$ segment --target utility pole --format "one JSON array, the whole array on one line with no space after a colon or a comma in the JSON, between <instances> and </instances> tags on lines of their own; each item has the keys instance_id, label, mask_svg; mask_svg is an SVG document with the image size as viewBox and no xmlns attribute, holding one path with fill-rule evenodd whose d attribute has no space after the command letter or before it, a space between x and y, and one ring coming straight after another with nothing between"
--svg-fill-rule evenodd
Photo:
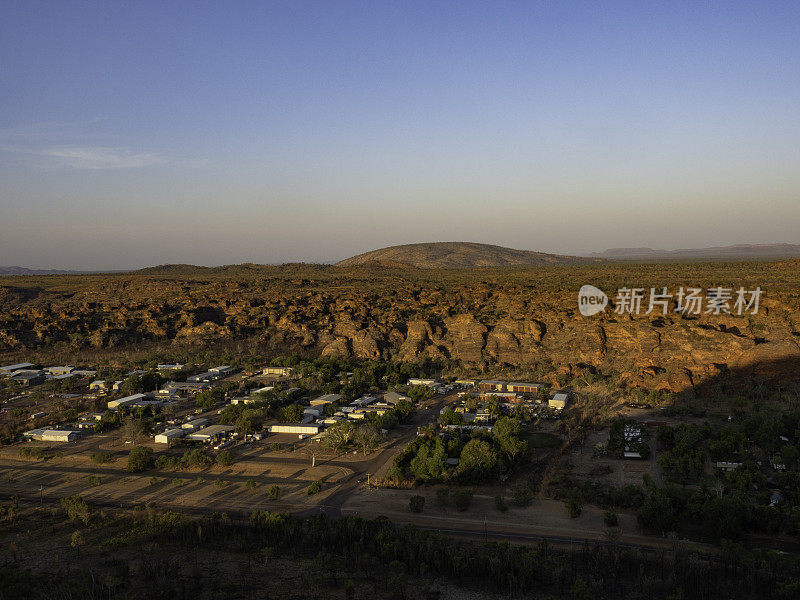
<instances>
[{"instance_id":1,"label":"utility pole","mask_svg":"<svg viewBox=\"0 0 800 600\"><path fill-rule=\"evenodd\" d=\"M44 505L43 504L43 485L40 485L40 506Z\"/></svg>"},{"instance_id":2,"label":"utility pole","mask_svg":"<svg viewBox=\"0 0 800 600\"><path fill-rule=\"evenodd\" d=\"M370 487L370 473L367 473L367 489L371 488Z\"/></svg>"},{"instance_id":3,"label":"utility pole","mask_svg":"<svg viewBox=\"0 0 800 600\"><path fill-rule=\"evenodd\" d=\"M315 467L315 460L316 458L315 454L312 454L312 468Z\"/></svg>"}]
</instances>

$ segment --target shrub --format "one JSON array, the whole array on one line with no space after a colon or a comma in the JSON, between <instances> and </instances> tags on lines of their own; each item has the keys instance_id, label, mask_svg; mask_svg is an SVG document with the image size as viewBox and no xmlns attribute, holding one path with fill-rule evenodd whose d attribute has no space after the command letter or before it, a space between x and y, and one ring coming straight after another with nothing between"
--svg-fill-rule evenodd
<instances>
[{"instance_id":1,"label":"shrub","mask_svg":"<svg viewBox=\"0 0 800 600\"><path fill-rule=\"evenodd\" d=\"M269 489L268 491L268 495L271 500L276 500L279 498L280 494L280 490L279 486L273 484Z\"/></svg>"},{"instance_id":2,"label":"shrub","mask_svg":"<svg viewBox=\"0 0 800 600\"><path fill-rule=\"evenodd\" d=\"M580 516L582 512L582 501L579 494L576 492L569 495L566 500L566 505L571 519L572 518L576 518Z\"/></svg>"},{"instance_id":3,"label":"shrub","mask_svg":"<svg viewBox=\"0 0 800 600\"><path fill-rule=\"evenodd\" d=\"M251 478L248 478L245 485L246 489L250 490L255 489L257 485L255 481Z\"/></svg>"},{"instance_id":4,"label":"shrub","mask_svg":"<svg viewBox=\"0 0 800 600\"><path fill-rule=\"evenodd\" d=\"M234 463L234 458L233 453L229 450L223 450L217 454L216 459L217 464L224 466L228 466Z\"/></svg>"},{"instance_id":5,"label":"shrub","mask_svg":"<svg viewBox=\"0 0 800 600\"><path fill-rule=\"evenodd\" d=\"M532 501L532 494L531 490L527 486L520 485L515 487L513 492L514 502L518 507L522 508L526 507L530 505Z\"/></svg>"},{"instance_id":6,"label":"shrub","mask_svg":"<svg viewBox=\"0 0 800 600\"><path fill-rule=\"evenodd\" d=\"M423 510L425 502L425 498L420 495L412 495L409 501L409 508L411 512L417 513L421 513Z\"/></svg>"},{"instance_id":7,"label":"shrub","mask_svg":"<svg viewBox=\"0 0 800 600\"><path fill-rule=\"evenodd\" d=\"M310 484L307 489L307 495L313 495L320 492L322 489L323 485L322 481L318 480Z\"/></svg>"},{"instance_id":8,"label":"shrub","mask_svg":"<svg viewBox=\"0 0 800 600\"><path fill-rule=\"evenodd\" d=\"M72 533L71 537L70 542L71 547L75 548L81 546L85 544L85 540L83 535L81 531L77 530Z\"/></svg>"},{"instance_id":9,"label":"shrub","mask_svg":"<svg viewBox=\"0 0 800 600\"><path fill-rule=\"evenodd\" d=\"M128 472L142 472L152 468L154 464L153 451L151 448L142 446L135 446L130 452L128 457L127 468Z\"/></svg>"},{"instance_id":10,"label":"shrub","mask_svg":"<svg viewBox=\"0 0 800 600\"><path fill-rule=\"evenodd\" d=\"M605 511L603 519L606 526L611 527L615 527L619 525L618 514L614 509L610 509Z\"/></svg>"},{"instance_id":11,"label":"shrub","mask_svg":"<svg viewBox=\"0 0 800 600\"><path fill-rule=\"evenodd\" d=\"M499 511L503 512L507 512L509 508L503 496L498 494L495 498L495 506Z\"/></svg>"},{"instance_id":12,"label":"shrub","mask_svg":"<svg viewBox=\"0 0 800 600\"><path fill-rule=\"evenodd\" d=\"M98 486L101 484L101 480L99 476L97 475L91 475L88 477L88 481L91 486Z\"/></svg>"},{"instance_id":13,"label":"shrub","mask_svg":"<svg viewBox=\"0 0 800 600\"><path fill-rule=\"evenodd\" d=\"M99 464L106 463L113 461L114 457L113 453L106 451L100 451L92 454L90 459L94 462Z\"/></svg>"},{"instance_id":14,"label":"shrub","mask_svg":"<svg viewBox=\"0 0 800 600\"><path fill-rule=\"evenodd\" d=\"M436 496L437 504L444 507L448 506L450 502L450 488L441 488L436 491Z\"/></svg>"},{"instance_id":15,"label":"shrub","mask_svg":"<svg viewBox=\"0 0 800 600\"><path fill-rule=\"evenodd\" d=\"M466 511L470 506L473 495L473 491L470 489L457 489L453 494L453 498L454 504L459 511Z\"/></svg>"},{"instance_id":16,"label":"shrub","mask_svg":"<svg viewBox=\"0 0 800 600\"><path fill-rule=\"evenodd\" d=\"M70 520L81 520L84 524L88 523L90 516L90 510L88 505L81 496L76 495L73 496L62 498L60 502Z\"/></svg>"}]
</instances>

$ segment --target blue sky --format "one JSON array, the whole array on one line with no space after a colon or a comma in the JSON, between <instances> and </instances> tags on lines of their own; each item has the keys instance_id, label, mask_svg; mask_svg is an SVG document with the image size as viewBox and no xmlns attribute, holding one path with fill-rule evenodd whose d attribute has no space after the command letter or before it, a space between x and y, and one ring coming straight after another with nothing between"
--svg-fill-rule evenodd
<instances>
[{"instance_id":1,"label":"blue sky","mask_svg":"<svg viewBox=\"0 0 800 600\"><path fill-rule=\"evenodd\" d=\"M333 261L373 248L409 242L468 240L550 252L579 253L621 246L675 248L744 243L799 242L800 206L800 2L523 2L519 3L417 2L14 2L0 0L0 264L47 268L128 268L173 262L214 265L240 262Z\"/></svg>"}]
</instances>

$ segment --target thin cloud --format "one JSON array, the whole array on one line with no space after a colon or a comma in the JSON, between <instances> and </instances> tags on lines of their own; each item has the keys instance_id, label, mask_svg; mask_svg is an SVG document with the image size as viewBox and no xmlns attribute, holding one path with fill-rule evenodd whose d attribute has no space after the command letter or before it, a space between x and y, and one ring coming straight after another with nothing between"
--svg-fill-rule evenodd
<instances>
[{"instance_id":1,"label":"thin cloud","mask_svg":"<svg viewBox=\"0 0 800 600\"><path fill-rule=\"evenodd\" d=\"M94 170L99 169L125 169L140 168L162 164L166 161L156 153L139 153L121 148L99 147L57 146L41 150L36 153L51 158L60 166L76 169Z\"/></svg>"}]
</instances>

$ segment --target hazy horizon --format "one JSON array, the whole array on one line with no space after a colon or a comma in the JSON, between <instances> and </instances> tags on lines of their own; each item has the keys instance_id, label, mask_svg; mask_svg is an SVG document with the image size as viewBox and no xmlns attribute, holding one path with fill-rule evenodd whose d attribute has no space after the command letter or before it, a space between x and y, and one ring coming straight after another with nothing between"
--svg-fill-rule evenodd
<instances>
[{"instance_id":1,"label":"hazy horizon","mask_svg":"<svg viewBox=\"0 0 800 600\"><path fill-rule=\"evenodd\" d=\"M45 269L121 270L168 263L211 265L243 263L332 262L376 248L416 242L464 240L559 254L582 255L617 247L694 248L740 244L800 243L800 47L795 40L800 4L731 2L718 6L684 3L648 6L634 2L554 4L325 3L211 4L141 2L129 5L43 2L4 2L0 22L0 89L0 265Z\"/></svg>"}]
</instances>

